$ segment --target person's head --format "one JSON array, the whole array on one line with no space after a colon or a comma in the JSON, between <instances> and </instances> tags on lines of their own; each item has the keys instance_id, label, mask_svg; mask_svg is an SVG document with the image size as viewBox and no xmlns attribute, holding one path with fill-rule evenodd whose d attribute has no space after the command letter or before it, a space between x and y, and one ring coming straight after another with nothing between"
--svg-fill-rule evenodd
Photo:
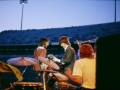
<instances>
[{"instance_id":1,"label":"person's head","mask_svg":"<svg viewBox=\"0 0 120 90\"><path fill-rule=\"evenodd\" d=\"M93 58L93 49L91 45L89 44L83 44L80 48L80 57L83 58Z\"/></svg>"},{"instance_id":2,"label":"person's head","mask_svg":"<svg viewBox=\"0 0 120 90\"><path fill-rule=\"evenodd\" d=\"M39 42L38 46L43 46L44 48L48 48L47 47L49 44L50 40L49 39L44 37L45 38L41 38Z\"/></svg>"},{"instance_id":3,"label":"person's head","mask_svg":"<svg viewBox=\"0 0 120 90\"><path fill-rule=\"evenodd\" d=\"M60 36L59 42L62 47L65 47L67 45L71 45L69 40L67 36L62 36L61 38Z\"/></svg>"}]
</instances>

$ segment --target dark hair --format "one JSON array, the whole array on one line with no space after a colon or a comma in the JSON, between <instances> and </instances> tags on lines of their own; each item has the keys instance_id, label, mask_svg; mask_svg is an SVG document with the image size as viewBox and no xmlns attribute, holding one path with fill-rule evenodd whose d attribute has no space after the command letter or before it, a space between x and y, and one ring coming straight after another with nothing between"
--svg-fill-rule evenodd
<instances>
[{"instance_id":1,"label":"dark hair","mask_svg":"<svg viewBox=\"0 0 120 90\"><path fill-rule=\"evenodd\" d=\"M89 44L83 44L80 48L80 57L83 58L93 58L93 49L91 45Z\"/></svg>"},{"instance_id":2,"label":"dark hair","mask_svg":"<svg viewBox=\"0 0 120 90\"><path fill-rule=\"evenodd\" d=\"M68 44L66 45L71 45L69 40L67 36L63 36L61 37L60 37L59 41L60 45L62 43Z\"/></svg>"},{"instance_id":3,"label":"dark hair","mask_svg":"<svg viewBox=\"0 0 120 90\"><path fill-rule=\"evenodd\" d=\"M41 38L39 42L38 46L42 46L46 44L44 43L51 41L49 39L44 37L45 38Z\"/></svg>"}]
</instances>

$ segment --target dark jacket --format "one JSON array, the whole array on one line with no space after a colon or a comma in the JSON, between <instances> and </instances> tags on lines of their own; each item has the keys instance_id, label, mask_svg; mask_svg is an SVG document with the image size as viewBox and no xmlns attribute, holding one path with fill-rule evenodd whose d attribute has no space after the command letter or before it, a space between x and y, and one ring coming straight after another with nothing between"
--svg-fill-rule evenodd
<instances>
[{"instance_id":1,"label":"dark jacket","mask_svg":"<svg viewBox=\"0 0 120 90\"><path fill-rule=\"evenodd\" d=\"M68 66L71 70L72 71L73 71L73 67L76 59L76 54L74 49L70 46L68 46L64 54L63 58L60 62L60 63L64 63L64 69L63 73L65 74L66 68L68 68Z\"/></svg>"}]
</instances>

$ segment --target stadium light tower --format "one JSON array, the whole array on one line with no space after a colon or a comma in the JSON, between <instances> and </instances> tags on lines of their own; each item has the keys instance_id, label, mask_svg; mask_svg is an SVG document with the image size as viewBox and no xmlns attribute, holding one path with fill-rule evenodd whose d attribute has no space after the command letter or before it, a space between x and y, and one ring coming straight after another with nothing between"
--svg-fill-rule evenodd
<instances>
[{"instance_id":1,"label":"stadium light tower","mask_svg":"<svg viewBox=\"0 0 120 90\"><path fill-rule=\"evenodd\" d=\"M115 23L116 21L116 0L115 1Z\"/></svg>"},{"instance_id":2,"label":"stadium light tower","mask_svg":"<svg viewBox=\"0 0 120 90\"><path fill-rule=\"evenodd\" d=\"M22 29L23 17L24 4L28 3L27 2L27 0L20 0L20 4L22 4L22 10L21 23L21 31Z\"/></svg>"}]
</instances>

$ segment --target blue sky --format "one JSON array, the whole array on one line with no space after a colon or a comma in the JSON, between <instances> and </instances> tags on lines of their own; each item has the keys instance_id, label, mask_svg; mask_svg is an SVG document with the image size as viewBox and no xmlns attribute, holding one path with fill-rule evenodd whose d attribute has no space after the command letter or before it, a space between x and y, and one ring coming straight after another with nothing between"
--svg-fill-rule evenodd
<instances>
[{"instance_id":1,"label":"blue sky","mask_svg":"<svg viewBox=\"0 0 120 90\"><path fill-rule=\"evenodd\" d=\"M115 13L115 4L114 0L28 0L28 3L24 5L23 16L22 30L31 29L36 29L55 28L68 27L75 26L79 26L95 24L102 23L114 22L115 21L114 17ZM20 4L20 0L0 0L0 32L4 30L20 30L21 28L21 24L22 8L22 4ZM116 21L120 21L120 1L118 0L116 2Z\"/></svg>"}]
</instances>

